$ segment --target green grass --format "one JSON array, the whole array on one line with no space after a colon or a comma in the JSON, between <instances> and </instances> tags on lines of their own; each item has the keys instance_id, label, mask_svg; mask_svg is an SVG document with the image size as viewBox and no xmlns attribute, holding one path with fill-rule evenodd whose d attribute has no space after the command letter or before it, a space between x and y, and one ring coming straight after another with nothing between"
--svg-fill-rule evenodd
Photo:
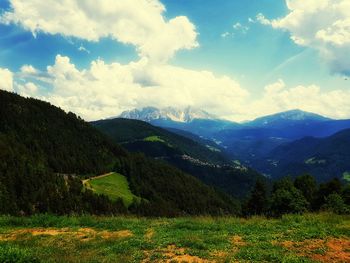
<instances>
[{"instance_id":1,"label":"green grass","mask_svg":"<svg viewBox=\"0 0 350 263\"><path fill-rule=\"evenodd\" d=\"M131 191L126 177L118 173L111 173L106 176L102 177L93 178L89 180L84 181L84 185L89 189L93 190L96 194L102 194L108 196L112 200L116 200L119 198L121 198L126 206L128 206L132 203L134 199L139 200L140 198L134 195Z\"/></svg>"},{"instance_id":2,"label":"green grass","mask_svg":"<svg viewBox=\"0 0 350 263\"><path fill-rule=\"evenodd\" d=\"M344 172L343 175L343 179L349 182L350 182L350 172Z\"/></svg>"},{"instance_id":3,"label":"green grass","mask_svg":"<svg viewBox=\"0 0 350 263\"><path fill-rule=\"evenodd\" d=\"M151 136L144 138L144 141L149 142L160 142L165 143L165 142L163 139L162 140L160 136Z\"/></svg>"},{"instance_id":4,"label":"green grass","mask_svg":"<svg viewBox=\"0 0 350 263\"><path fill-rule=\"evenodd\" d=\"M343 216L331 214L308 214L306 215L287 215L280 219L267 219L258 217L247 220L238 218L224 217L220 218L200 217L195 218L155 219L124 217L95 217L91 216L71 217L59 217L47 215L41 215L30 217L0 217L0 251L8 251L10 246L14 248L11 252L15 257L22 257L30 259L38 259L44 262L164 262L181 262L184 258L191 259L202 259L211 262L317 262L314 257L322 257L328 262L336 262L336 258L327 261L327 256L332 252L332 248L324 245L309 247L305 244L317 244L321 241L326 243L336 239L345 246L335 254L350 256L347 243L350 239L350 216ZM294 244L292 249L284 246L287 242ZM42 234L32 235L33 231L38 231ZM51 235L49 231L56 231L56 235Z\"/></svg>"}]
</instances>

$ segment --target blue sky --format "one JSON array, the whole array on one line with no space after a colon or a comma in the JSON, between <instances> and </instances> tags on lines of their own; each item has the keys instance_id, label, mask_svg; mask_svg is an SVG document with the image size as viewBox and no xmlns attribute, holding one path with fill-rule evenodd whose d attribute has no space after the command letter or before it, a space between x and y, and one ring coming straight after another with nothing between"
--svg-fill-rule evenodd
<instances>
[{"instance_id":1,"label":"blue sky","mask_svg":"<svg viewBox=\"0 0 350 263\"><path fill-rule=\"evenodd\" d=\"M160 50L170 48L165 54L144 48L144 43L130 32L96 30L98 37L80 32L85 30L84 23L89 23L105 25L101 14L97 14L93 21L84 18L75 32L68 27L54 27L64 21L45 16L43 4L38 0L1 0L0 5L2 20L0 24L0 68L6 69L12 73L13 90L24 95L37 97L48 100L68 110L72 110L86 118L94 110L93 119L116 115L125 109L156 104L151 106L183 106L190 105L203 108L225 118L239 120L256 117L260 114L289 109L296 107L318 112L336 118L350 117L350 109L344 109L341 98L348 96L349 84L347 73L350 67L342 59L350 49L347 37L343 30L339 38L341 42L330 45L328 38L329 30L317 15L319 13L347 21L350 15L341 13L327 14L330 3L319 4L328 0L317 1L309 0L309 4L304 11L315 21L321 21L316 35L310 25L310 32L304 32L308 24L302 25L298 28L291 26L290 20L298 19L305 24L309 18L292 16L304 6L299 4L300 0L176 0L151 0L156 5L161 5L166 11L161 11L150 6L152 16L149 21L163 19L166 27L173 18L186 17L178 23L189 31L179 36L179 46L169 47L168 43L176 42L177 38L155 40L149 43ZM115 108L104 97L100 102L88 97L90 110L85 110L70 102L73 97L80 97L78 92L64 90L60 85L74 84L61 81L48 70L47 66L72 65L76 68L76 78L80 77L88 71L93 74L90 64L94 61L102 61L109 74L116 74L109 65L116 63L124 65L123 70L128 70L134 79L129 89L124 82L112 83L116 86L100 89L101 96L112 97L130 90L130 94L139 93L134 84L141 85L143 95L140 99L131 94L121 102L115 99ZM207 87L203 87L203 91L219 102L214 103L204 96L196 96L195 87L183 83L185 78L189 78L200 73L204 80L198 83L212 83ZM178 85L184 85L177 91L173 101L168 98L159 103L159 97L171 97L174 87L163 79L159 79L153 73L176 75ZM115 9L115 14L110 14L110 25L126 12L130 15L128 8L137 9L137 5L132 6L125 2L122 10ZM158 28L150 22L149 29L154 27L157 34L172 34L171 24L168 31ZM138 18L139 12L135 12L131 17L136 19L135 26L140 26L137 21L143 19L148 21L147 12ZM30 65L36 71L23 73L21 69L23 65ZM74 12L87 11L86 6L79 7L79 1L74 6ZM135 83L135 70L147 81ZM327 105L330 99L339 100L339 108ZM307 105L303 99L306 95L317 97ZM269 100L279 100L283 102L268 108ZM231 96L234 104L240 103L240 107L229 106L230 100L225 99ZM27 6L28 14L21 12L20 7L23 3ZM146 83L157 83L153 89L141 84ZM102 0L105 5L114 5L113 0ZM158 95L148 101L147 92ZM188 79L187 83L198 85L194 80ZM324 33L323 43L319 37L319 32ZM162 56L161 63L152 57ZM267 90L275 92L268 98ZM51 5L53 15L56 11L54 5ZM38 76L47 76L43 82ZM90 83L80 89L89 89ZM69 60L57 59L58 55ZM138 63L137 70L131 63ZM334 21L330 20L328 26L332 26ZM102 86L105 80L101 80L98 84ZM346 0L337 0L341 5ZM301 39L306 43L302 44L296 38ZM29 90L26 84L33 84ZM226 92L225 87L215 88L227 84ZM31 28L37 22L37 28ZM119 86L123 86L123 90L118 90ZM97 104L91 107L91 101ZM100 93L95 89L93 94ZM32 24L26 24L30 19ZM11 14L10 18L4 14ZM207 75L204 71L214 75Z\"/></svg>"}]
</instances>

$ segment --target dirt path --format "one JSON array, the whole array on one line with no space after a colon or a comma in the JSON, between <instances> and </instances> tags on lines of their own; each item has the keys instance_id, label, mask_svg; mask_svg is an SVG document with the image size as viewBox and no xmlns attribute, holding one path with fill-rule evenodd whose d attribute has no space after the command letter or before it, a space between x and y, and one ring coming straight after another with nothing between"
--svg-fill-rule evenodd
<instances>
[{"instance_id":1,"label":"dirt path","mask_svg":"<svg viewBox=\"0 0 350 263\"><path fill-rule=\"evenodd\" d=\"M110 175L114 174L114 172L109 172L111 173L108 173L101 175L89 178L82 181L84 185L89 181L93 179L96 179L106 177Z\"/></svg>"}]
</instances>

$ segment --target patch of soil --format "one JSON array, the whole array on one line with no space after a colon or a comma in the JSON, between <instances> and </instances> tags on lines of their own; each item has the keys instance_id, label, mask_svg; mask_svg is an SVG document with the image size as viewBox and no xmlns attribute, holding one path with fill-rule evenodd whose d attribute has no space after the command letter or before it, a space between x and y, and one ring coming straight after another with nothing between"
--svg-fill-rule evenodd
<instances>
[{"instance_id":1,"label":"patch of soil","mask_svg":"<svg viewBox=\"0 0 350 263\"><path fill-rule=\"evenodd\" d=\"M161 263L173 263L178 262L184 263L182 262L189 263L214 263L214 261L203 259L199 257L190 255L185 253L187 251L183 248L179 248L174 245L170 245L166 248L160 249L153 251L149 251L145 252L147 258L142 261L144 263L156 262ZM163 255L163 259L156 260L152 259L151 261L151 258L152 253L159 253Z\"/></svg>"},{"instance_id":2,"label":"patch of soil","mask_svg":"<svg viewBox=\"0 0 350 263\"><path fill-rule=\"evenodd\" d=\"M296 251L299 255L308 257L314 260L321 262L350 262L350 239L340 238L339 239L335 238L333 238L326 240L322 240L318 239L308 240L301 242L286 241L279 243L284 247Z\"/></svg>"},{"instance_id":3,"label":"patch of soil","mask_svg":"<svg viewBox=\"0 0 350 263\"><path fill-rule=\"evenodd\" d=\"M236 235L232 237L231 238L231 243L235 246L245 246L246 244L246 243L241 236Z\"/></svg>"},{"instance_id":4,"label":"patch of soil","mask_svg":"<svg viewBox=\"0 0 350 263\"><path fill-rule=\"evenodd\" d=\"M46 236L69 235L79 239L82 241L88 241L94 238L99 237L103 239L114 239L130 237L133 235L131 231L127 230L115 231L97 231L91 228L81 228L76 231L66 228L59 229L49 228L30 228L28 229L23 229L17 230L4 234L0 234L0 240L6 241L15 240L19 238L24 235L30 234L32 236Z\"/></svg>"}]
</instances>

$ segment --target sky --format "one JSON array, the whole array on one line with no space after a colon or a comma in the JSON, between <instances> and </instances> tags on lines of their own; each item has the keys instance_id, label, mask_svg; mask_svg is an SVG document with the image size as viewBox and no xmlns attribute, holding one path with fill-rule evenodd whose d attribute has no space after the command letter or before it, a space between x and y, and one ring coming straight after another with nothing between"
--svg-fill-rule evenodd
<instances>
[{"instance_id":1,"label":"sky","mask_svg":"<svg viewBox=\"0 0 350 263\"><path fill-rule=\"evenodd\" d=\"M72 111L88 121L118 116L122 111L149 106L183 108L189 106L202 109L221 118L237 121L249 120L260 116L298 108L337 119L350 118L350 0L138 0L0 0L0 89L12 91L24 96L38 98L49 102L67 111Z\"/></svg>"}]
</instances>

